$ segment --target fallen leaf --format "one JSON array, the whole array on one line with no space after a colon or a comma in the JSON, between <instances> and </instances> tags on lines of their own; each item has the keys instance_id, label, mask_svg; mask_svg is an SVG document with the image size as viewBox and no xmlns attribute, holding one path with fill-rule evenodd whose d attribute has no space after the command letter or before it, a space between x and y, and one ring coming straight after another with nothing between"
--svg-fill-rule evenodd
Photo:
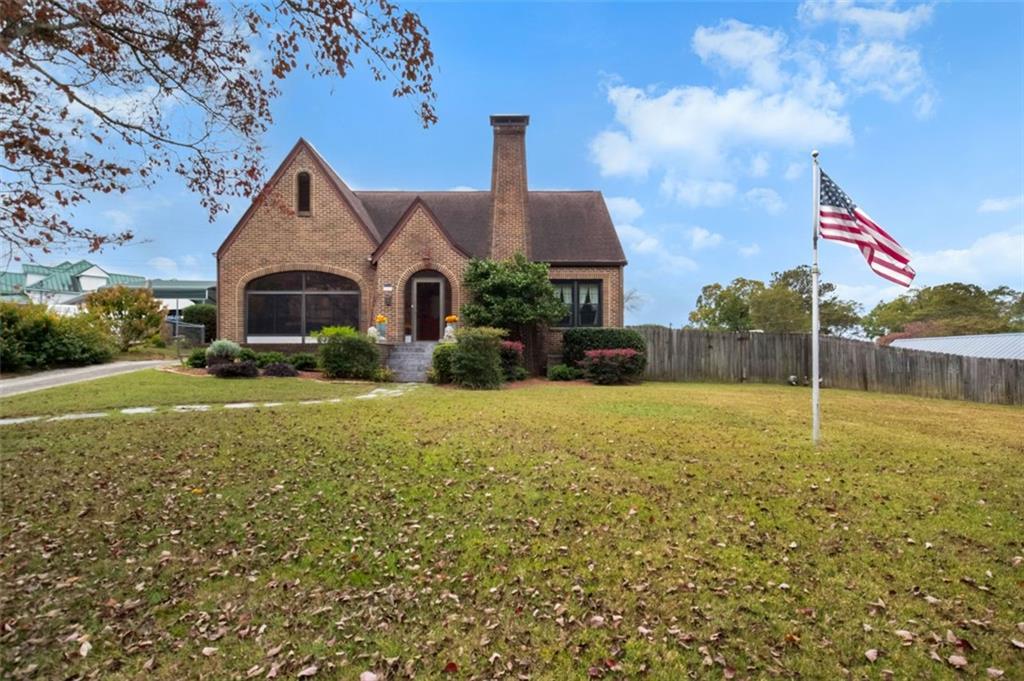
<instances>
[{"instance_id":1,"label":"fallen leaf","mask_svg":"<svg viewBox=\"0 0 1024 681\"><path fill-rule=\"evenodd\" d=\"M218 648L216 647L208 647L210 646L202 648L202 654L207 657L211 656L217 652Z\"/></svg>"},{"instance_id":2,"label":"fallen leaf","mask_svg":"<svg viewBox=\"0 0 1024 681\"><path fill-rule=\"evenodd\" d=\"M1004 676L1004 670L992 667L986 669L987 676L993 679L1000 678Z\"/></svg>"},{"instance_id":3,"label":"fallen leaf","mask_svg":"<svg viewBox=\"0 0 1024 681\"><path fill-rule=\"evenodd\" d=\"M958 669L962 669L966 667L968 663L966 659L963 656L954 654L949 656L947 660L950 665Z\"/></svg>"},{"instance_id":4,"label":"fallen leaf","mask_svg":"<svg viewBox=\"0 0 1024 681\"><path fill-rule=\"evenodd\" d=\"M454 673L458 672L458 665L452 661L448 661L443 669L444 673Z\"/></svg>"},{"instance_id":5,"label":"fallen leaf","mask_svg":"<svg viewBox=\"0 0 1024 681\"><path fill-rule=\"evenodd\" d=\"M1013 646L1019 649L1024 649L1024 642L1015 639L1011 639L1011 642Z\"/></svg>"},{"instance_id":6,"label":"fallen leaf","mask_svg":"<svg viewBox=\"0 0 1024 681\"><path fill-rule=\"evenodd\" d=\"M363 671L359 677L359 681L379 681L379 676L375 673L371 671Z\"/></svg>"},{"instance_id":7,"label":"fallen leaf","mask_svg":"<svg viewBox=\"0 0 1024 681\"><path fill-rule=\"evenodd\" d=\"M80 656L84 658L88 655L92 648L92 644L87 640L86 640L81 643L79 650Z\"/></svg>"},{"instance_id":8,"label":"fallen leaf","mask_svg":"<svg viewBox=\"0 0 1024 681\"><path fill-rule=\"evenodd\" d=\"M871 662L875 662L879 656L879 652L875 649L870 649L865 652L865 657Z\"/></svg>"},{"instance_id":9,"label":"fallen leaf","mask_svg":"<svg viewBox=\"0 0 1024 681\"><path fill-rule=\"evenodd\" d=\"M314 676L318 670L318 665L311 665L299 671L297 675L298 678L306 678Z\"/></svg>"},{"instance_id":10,"label":"fallen leaf","mask_svg":"<svg viewBox=\"0 0 1024 681\"><path fill-rule=\"evenodd\" d=\"M283 644L276 646L267 651L266 656L269 657L273 657L277 655L283 648Z\"/></svg>"},{"instance_id":11,"label":"fallen leaf","mask_svg":"<svg viewBox=\"0 0 1024 681\"><path fill-rule=\"evenodd\" d=\"M895 630L893 633L902 639L905 645L910 645L914 640L915 636L912 631L906 630L901 630Z\"/></svg>"}]
</instances>

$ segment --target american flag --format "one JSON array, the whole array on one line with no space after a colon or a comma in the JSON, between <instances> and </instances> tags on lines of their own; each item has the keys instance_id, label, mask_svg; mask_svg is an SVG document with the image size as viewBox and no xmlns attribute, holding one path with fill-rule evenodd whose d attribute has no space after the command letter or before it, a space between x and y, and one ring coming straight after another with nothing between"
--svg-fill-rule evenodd
<instances>
[{"instance_id":1,"label":"american flag","mask_svg":"<svg viewBox=\"0 0 1024 681\"><path fill-rule=\"evenodd\" d=\"M819 233L822 238L843 242L859 249L872 270L881 277L908 288L916 274L909 264L909 253L852 201L848 195L824 172L820 172L819 221Z\"/></svg>"}]
</instances>

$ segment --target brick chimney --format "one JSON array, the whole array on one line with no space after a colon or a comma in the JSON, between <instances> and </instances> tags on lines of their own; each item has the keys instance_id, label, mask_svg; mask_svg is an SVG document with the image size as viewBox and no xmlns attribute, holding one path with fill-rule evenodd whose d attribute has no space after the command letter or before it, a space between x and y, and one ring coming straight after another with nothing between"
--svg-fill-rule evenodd
<instances>
[{"instance_id":1,"label":"brick chimney","mask_svg":"<svg viewBox=\"0 0 1024 681\"><path fill-rule=\"evenodd\" d=\"M494 134L491 189L492 195L492 215L491 258L498 260L508 259L518 252L530 257L530 239L527 206L528 200L525 143L525 132L530 118L526 115L491 115L490 120Z\"/></svg>"}]
</instances>

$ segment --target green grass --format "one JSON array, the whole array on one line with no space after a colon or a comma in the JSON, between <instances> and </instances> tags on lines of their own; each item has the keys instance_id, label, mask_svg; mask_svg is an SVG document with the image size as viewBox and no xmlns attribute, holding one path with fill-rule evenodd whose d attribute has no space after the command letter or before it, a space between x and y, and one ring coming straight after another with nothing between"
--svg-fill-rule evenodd
<instances>
[{"instance_id":1,"label":"green grass","mask_svg":"<svg viewBox=\"0 0 1024 681\"><path fill-rule=\"evenodd\" d=\"M0 399L0 417L57 414L127 407L176 405L181 404L214 404L249 401L288 401L349 396L371 390L370 384L317 381L295 378L221 379L208 376L190 376L152 369L28 393Z\"/></svg>"},{"instance_id":2,"label":"green grass","mask_svg":"<svg viewBox=\"0 0 1024 681\"><path fill-rule=\"evenodd\" d=\"M726 664L740 678L882 678L888 669L898 678L985 678L987 666L1005 670L1005 678L1024 678L1024 655L1010 641L1024 639L1024 567L1012 564L1024 551L1024 409L829 390L823 394L825 445L817 453L807 444L809 394L804 388L653 383L624 389L552 384L518 390L473 392L422 387L400 397L242 413L220 411L25 425L0 429L0 615L4 622L0 660L5 675L33 664L40 679L95 674L108 678L155 678L244 678L249 668L281 664L278 678L295 678L301 668L317 665L317 678L353 679L369 668L390 678L587 678L724 678ZM968 669L957 673L945 660L955 653L968 659ZM86 658L78 654L85 634L93 647ZM914 633L911 645L902 645L897 629ZM874 664L864 657L869 648L881 651Z\"/></svg>"}]
</instances>

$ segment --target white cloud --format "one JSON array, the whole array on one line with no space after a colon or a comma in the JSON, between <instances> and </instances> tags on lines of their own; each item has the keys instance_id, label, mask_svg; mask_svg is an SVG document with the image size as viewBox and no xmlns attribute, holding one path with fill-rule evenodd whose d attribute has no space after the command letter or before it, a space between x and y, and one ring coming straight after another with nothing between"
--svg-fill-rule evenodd
<instances>
[{"instance_id":1,"label":"white cloud","mask_svg":"<svg viewBox=\"0 0 1024 681\"><path fill-rule=\"evenodd\" d=\"M925 74L920 62L920 56L916 49L890 42L868 42L853 45L841 51L836 59L844 81L861 92L876 92L888 101L899 101L921 87L925 82ZM930 112L930 103L925 107Z\"/></svg>"},{"instance_id":2,"label":"white cloud","mask_svg":"<svg viewBox=\"0 0 1024 681\"><path fill-rule=\"evenodd\" d=\"M662 193L681 203L694 207L703 206L719 206L728 202L736 193L736 187L732 183L714 180L678 180L670 176L666 176L661 185Z\"/></svg>"},{"instance_id":3,"label":"white cloud","mask_svg":"<svg viewBox=\"0 0 1024 681\"><path fill-rule=\"evenodd\" d=\"M203 272L208 268L203 266L203 259L194 255L185 255L177 259L165 256L157 256L149 259L146 264L158 273L159 277L185 279L206 279L210 277Z\"/></svg>"},{"instance_id":4,"label":"white cloud","mask_svg":"<svg viewBox=\"0 0 1024 681\"><path fill-rule=\"evenodd\" d=\"M778 193L772 189L763 187L759 187L749 190L744 194L744 198L749 204L762 209L771 214L777 214L781 212L786 208L786 204Z\"/></svg>"},{"instance_id":5,"label":"white cloud","mask_svg":"<svg viewBox=\"0 0 1024 681\"><path fill-rule=\"evenodd\" d=\"M699 250L716 247L722 243L723 239L722 235L717 233L712 232L702 227L693 227L687 231L692 250Z\"/></svg>"},{"instance_id":6,"label":"white cloud","mask_svg":"<svg viewBox=\"0 0 1024 681\"><path fill-rule=\"evenodd\" d=\"M915 116L920 119L925 119L930 117L933 112L936 98L935 94L929 91L922 94L915 100L914 107Z\"/></svg>"},{"instance_id":7,"label":"white cloud","mask_svg":"<svg viewBox=\"0 0 1024 681\"><path fill-rule=\"evenodd\" d=\"M907 292L906 288L893 284L886 283L879 279L879 283L874 283L862 285L850 285L836 282L835 295L842 300L852 300L860 304L868 311L880 302L892 300Z\"/></svg>"},{"instance_id":8,"label":"white cloud","mask_svg":"<svg viewBox=\"0 0 1024 681\"><path fill-rule=\"evenodd\" d=\"M610 197L606 199L606 204L610 213L614 223L631 223L643 216L644 210L636 199L629 197Z\"/></svg>"},{"instance_id":9,"label":"white cloud","mask_svg":"<svg viewBox=\"0 0 1024 681\"><path fill-rule=\"evenodd\" d=\"M783 177L787 180L793 181L802 177L805 172L805 164L798 162L791 162L787 167Z\"/></svg>"},{"instance_id":10,"label":"white cloud","mask_svg":"<svg viewBox=\"0 0 1024 681\"><path fill-rule=\"evenodd\" d=\"M639 253L649 253L657 251L661 248L661 243L657 238L644 230L636 227L630 224L617 224L616 229L620 237L624 241L628 251Z\"/></svg>"},{"instance_id":11,"label":"white cloud","mask_svg":"<svg viewBox=\"0 0 1024 681\"><path fill-rule=\"evenodd\" d=\"M161 256L157 256L147 261L147 265L148 265L162 274L171 275L175 274L177 272L178 268L177 262L171 258Z\"/></svg>"},{"instance_id":12,"label":"white cloud","mask_svg":"<svg viewBox=\"0 0 1024 681\"><path fill-rule=\"evenodd\" d=\"M760 253L760 246L756 243L754 243L749 245L740 247L737 252L744 257L752 257Z\"/></svg>"},{"instance_id":13,"label":"white cloud","mask_svg":"<svg viewBox=\"0 0 1024 681\"><path fill-rule=\"evenodd\" d=\"M770 167L769 161L766 155L762 153L758 153L751 160L749 172L752 177L763 177L767 175Z\"/></svg>"},{"instance_id":14,"label":"white cloud","mask_svg":"<svg viewBox=\"0 0 1024 681\"><path fill-rule=\"evenodd\" d=\"M933 7L929 4L920 4L903 10L893 9L896 5L890 1L868 6L861 5L851 0L805 0L798 9L798 18L808 23L822 23L830 21L843 25L855 26L863 35L873 37L877 36L902 38L931 19Z\"/></svg>"},{"instance_id":15,"label":"white cloud","mask_svg":"<svg viewBox=\"0 0 1024 681\"><path fill-rule=\"evenodd\" d=\"M987 198L982 201L976 210L980 213L1005 212L1024 205L1024 195L1018 195L1016 196Z\"/></svg>"},{"instance_id":16,"label":"white cloud","mask_svg":"<svg viewBox=\"0 0 1024 681\"><path fill-rule=\"evenodd\" d=\"M788 78L780 69L780 53L786 42L786 36L780 31L748 25L733 18L720 23L717 27L698 27L692 38L692 49L706 63L719 63L731 68L744 71L753 85L768 91L775 91L782 87Z\"/></svg>"},{"instance_id":17,"label":"white cloud","mask_svg":"<svg viewBox=\"0 0 1024 681\"><path fill-rule=\"evenodd\" d=\"M1024 275L1024 224L1009 231L995 232L981 237L965 248L912 253L911 263L923 283L935 284L953 281L975 282L984 285L1010 284L1018 288Z\"/></svg>"},{"instance_id":18,"label":"white cloud","mask_svg":"<svg viewBox=\"0 0 1024 681\"><path fill-rule=\"evenodd\" d=\"M476 188L471 186L463 185L459 185L451 188L447 191L458 192L467 192L480 191Z\"/></svg>"},{"instance_id":19,"label":"white cloud","mask_svg":"<svg viewBox=\"0 0 1024 681\"><path fill-rule=\"evenodd\" d=\"M135 217L126 211L117 209L110 209L102 212L102 216L110 222L111 227L118 231L133 229L135 224Z\"/></svg>"},{"instance_id":20,"label":"white cloud","mask_svg":"<svg viewBox=\"0 0 1024 681\"><path fill-rule=\"evenodd\" d=\"M590 145L591 159L599 165L602 175L609 176L644 176L648 173L651 162L629 138L626 134L619 131L603 131L597 135Z\"/></svg>"}]
</instances>

